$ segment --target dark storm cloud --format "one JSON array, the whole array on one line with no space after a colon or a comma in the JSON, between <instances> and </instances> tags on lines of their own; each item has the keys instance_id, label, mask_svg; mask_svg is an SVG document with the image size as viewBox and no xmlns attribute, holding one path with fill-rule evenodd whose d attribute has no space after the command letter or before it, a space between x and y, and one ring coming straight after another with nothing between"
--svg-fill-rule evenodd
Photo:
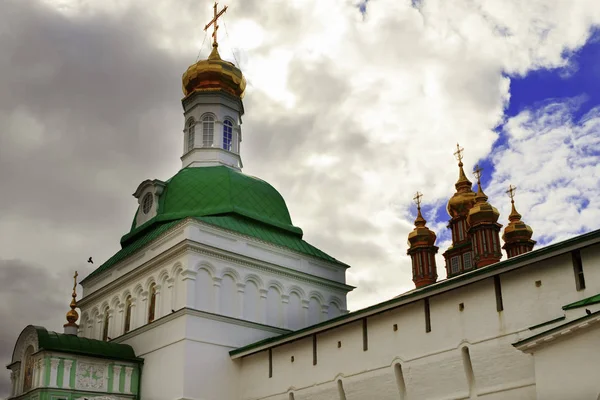
<instances>
[{"instance_id":1,"label":"dark storm cloud","mask_svg":"<svg viewBox=\"0 0 600 400\"><path fill-rule=\"evenodd\" d=\"M0 260L0 317L2 321L0 325L0 364L4 366L9 364L17 337L28 324L43 325L51 329L60 331L62 322L59 318L66 313L70 300L69 293L72 287L72 281L67 273L60 273L56 274L49 270L40 266L31 265L19 260ZM8 371L4 370L0 375L0 396L8 395L10 384Z\"/></svg>"}]
</instances>

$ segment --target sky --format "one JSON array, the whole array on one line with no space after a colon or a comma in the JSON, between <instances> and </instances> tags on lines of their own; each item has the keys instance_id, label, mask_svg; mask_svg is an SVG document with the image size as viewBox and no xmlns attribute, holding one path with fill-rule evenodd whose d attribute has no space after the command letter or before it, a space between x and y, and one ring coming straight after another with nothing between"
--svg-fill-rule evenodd
<instances>
[{"instance_id":1,"label":"sky","mask_svg":"<svg viewBox=\"0 0 600 400\"><path fill-rule=\"evenodd\" d=\"M600 3L596 0L411 0L230 0L219 35L221 56L239 64L248 81L244 104L242 155L245 172L270 182L286 199L294 224L303 228L305 240L351 266L346 281L357 288L347 297L350 310L357 310L413 288L406 243L416 212L412 199L417 190L424 193L424 216L438 236L438 275L445 278L442 254L449 244L445 206L453 191L458 172L454 153L457 141L464 149L465 169L470 176L475 163L484 166L483 188L506 225L510 202L505 192L510 183L518 187L515 201L524 221L533 228L538 247L600 228L600 20ZM90 255L100 264L119 249L119 238L128 231L138 203L131 195L143 179L168 179L179 170L182 142L181 74L210 48L203 27L211 18L212 2L193 0L5 0L0 3L0 317L0 359L7 365L18 333L29 323L60 331L68 308L73 270L85 276L94 269L86 261ZM0 379L0 397L8 388L8 373Z\"/></svg>"}]
</instances>

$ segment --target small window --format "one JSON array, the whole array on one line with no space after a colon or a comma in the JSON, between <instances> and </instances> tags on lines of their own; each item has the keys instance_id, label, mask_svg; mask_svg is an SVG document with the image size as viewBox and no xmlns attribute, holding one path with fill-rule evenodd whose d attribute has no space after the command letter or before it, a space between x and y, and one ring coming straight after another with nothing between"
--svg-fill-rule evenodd
<instances>
[{"instance_id":1,"label":"small window","mask_svg":"<svg viewBox=\"0 0 600 400\"><path fill-rule=\"evenodd\" d=\"M195 122L192 118L188 124L187 136L186 147L186 152L187 152L193 149L195 144Z\"/></svg>"},{"instance_id":2,"label":"small window","mask_svg":"<svg viewBox=\"0 0 600 400\"><path fill-rule=\"evenodd\" d=\"M459 259L459 257L457 256L451 258L451 273L454 274L460 272Z\"/></svg>"},{"instance_id":3,"label":"small window","mask_svg":"<svg viewBox=\"0 0 600 400\"><path fill-rule=\"evenodd\" d=\"M470 252L463 254L463 259L464 269L467 270L472 268L471 254Z\"/></svg>"},{"instance_id":4,"label":"small window","mask_svg":"<svg viewBox=\"0 0 600 400\"><path fill-rule=\"evenodd\" d=\"M232 146L233 130L233 125L231 121L229 120L225 120L223 126L223 149L228 150L226 151L231 151Z\"/></svg>"},{"instance_id":5,"label":"small window","mask_svg":"<svg viewBox=\"0 0 600 400\"><path fill-rule=\"evenodd\" d=\"M153 322L155 318L156 304L156 298L157 294L156 289L156 284L154 283L153 282L150 288L150 299L149 304L148 319L148 323L149 323Z\"/></svg>"},{"instance_id":6,"label":"small window","mask_svg":"<svg viewBox=\"0 0 600 400\"><path fill-rule=\"evenodd\" d=\"M126 305L125 303L126 309L125 314L125 318L124 333L125 333L129 332L131 327L132 307L132 299L131 295L129 295L126 300Z\"/></svg>"},{"instance_id":7,"label":"small window","mask_svg":"<svg viewBox=\"0 0 600 400\"><path fill-rule=\"evenodd\" d=\"M142 212L147 215L150 211L152 207L153 203L153 197L152 193L148 193L143 197L142 204Z\"/></svg>"},{"instance_id":8,"label":"small window","mask_svg":"<svg viewBox=\"0 0 600 400\"><path fill-rule=\"evenodd\" d=\"M203 130L203 147L212 147L214 140L214 117L211 115L207 115L202 118Z\"/></svg>"},{"instance_id":9,"label":"small window","mask_svg":"<svg viewBox=\"0 0 600 400\"><path fill-rule=\"evenodd\" d=\"M104 341L108 341L109 337L108 335L109 331L109 311L107 308L104 314L103 332L102 337L103 342Z\"/></svg>"}]
</instances>

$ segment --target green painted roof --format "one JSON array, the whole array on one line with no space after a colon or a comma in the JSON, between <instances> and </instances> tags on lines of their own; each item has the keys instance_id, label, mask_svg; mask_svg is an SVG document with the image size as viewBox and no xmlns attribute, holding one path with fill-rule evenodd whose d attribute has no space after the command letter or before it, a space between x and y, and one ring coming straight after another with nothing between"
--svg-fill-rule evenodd
<instances>
[{"instance_id":1,"label":"green painted roof","mask_svg":"<svg viewBox=\"0 0 600 400\"><path fill-rule=\"evenodd\" d=\"M600 303L600 294L595 295L569 304L562 307L563 310L568 310L582 307L595 304Z\"/></svg>"},{"instance_id":2,"label":"green painted roof","mask_svg":"<svg viewBox=\"0 0 600 400\"><path fill-rule=\"evenodd\" d=\"M302 229L293 226L287 207L283 198L276 189L263 180L243 174L233 169L223 166L213 167L195 167L185 168L181 170L167 182L163 192L160 196L157 215L139 227L134 227L135 219L130 232L121 239L121 244L127 244L156 223L183 219L187 217L200 217L212 215L236 214L270 225L297 235L302 236Z\"/></svg>"},{"instance_id":3,"label":"green painted roof","mask_svg":"<svg viewBox=\"0 0 600 400\"><path fill-rule=\"evenodd\" d=\"M139 362L141 358L136 357L133 348L128 345L108 342L80 337L75 335L62 334L46 330L44 327L35 326L38 337L39 348L44 350L62 352L97 357Z\"/></svg>"}]
</instances>

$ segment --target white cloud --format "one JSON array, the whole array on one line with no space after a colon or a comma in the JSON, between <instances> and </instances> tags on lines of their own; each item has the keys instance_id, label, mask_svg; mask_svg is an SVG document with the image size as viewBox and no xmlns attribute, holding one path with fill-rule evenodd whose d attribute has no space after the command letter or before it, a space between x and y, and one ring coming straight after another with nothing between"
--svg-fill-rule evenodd
<instances>
[{"instance_id":1,"label":"white cloud","mask_svg":"<svg viewBox=\"0 0 600 400\"><path fill-rule=\"evenodd\" d=\"M466 170L489 153L498 135L493 129L504 121L504 109L510 98L510 81L502 72L525 75L530 69L568 67L568 53L584 44L593 24L600 24L600 4L595 0L549 3L545 0L493 0L482 2L467 0L425 0L415 9L408 0L384 0L368 2L366 18L361 17L354 0L314 0L231 0L225 16L229 35L221 27L220 50L223 57L233 60L231 48L235 48L249 83L245 101L243 156L246 173L262 177L280 190L286 199L295 223L304 229L306 239L354 267L348 271L348 282L360 287L348 298L352 310L393 296L412 286L405 241L414 217L407 213L414 191L421 190L428 204L442 204L452 195L458 171L452 153L457 140L466 148ZM576 208L569 196L588 193L591 201L599 176L593 165L598 156L580 149L593 146L593 125L598 123L594 112L577 130L562 107L552 113L529 111L509 121L510 142L494 159L499 171L488 193L507 216L501 193L508 178L517 186L531 188L531 194L519 193L518 206L536 232L556 232L556 238L597 227L597 214ZM94 2L46 0L60 8L66 18L78 21L96 15L117 15L124 27L135 18L135 26L149 42L169 56L193 62L204 34L202 27L212 16L212 8L194 0ZM162 161L171 157L174 161L151 171L163 180L174 174L173 166L180 154L163 152L166 134L151 131L147 145L159 154ZM171 109L133 110L143 121L151 113L173 132L180 132L184 120L177 115L180 105L174 100ZM120 214L132 207L130 191L119 192L121 187L136 186L109 173L119 193L110 193L110 208L95 211L100 215L112 213L117 196L123 204ZM129 166L139 181L149 177L142 152L130 155ZM113 239L104 246L114 248L125 224L105 226L102 235ZM159 73L169 75L175 88L187 64ZM157 76L143 76L148 60L131 59L141 73L136 78L152 82ZM427 214L431 228L445 230L444 215L436 222ZM179 152L181 136L173 133L168 140L178 142L167 148ZM568 191L548 190L561 184L561 178L569 182ZM544 220L542 214L555 209L555 220ZM100 127L108 125L101 115L97 121L87 121ZM142 127L126 132L121 135L140 135ZM128 54L138 51L133 42L128 44ZM96 19L92 27L98 30L103 18ZM28 254L13 252L10 256L27 258ZM539 154L545 148L554 149L550 155ZM124 84L123 93L135 90ZM96 80L111 79L112 72ZM99 165L93 177L102 175Z\"/></svg>"}]
</instances>

